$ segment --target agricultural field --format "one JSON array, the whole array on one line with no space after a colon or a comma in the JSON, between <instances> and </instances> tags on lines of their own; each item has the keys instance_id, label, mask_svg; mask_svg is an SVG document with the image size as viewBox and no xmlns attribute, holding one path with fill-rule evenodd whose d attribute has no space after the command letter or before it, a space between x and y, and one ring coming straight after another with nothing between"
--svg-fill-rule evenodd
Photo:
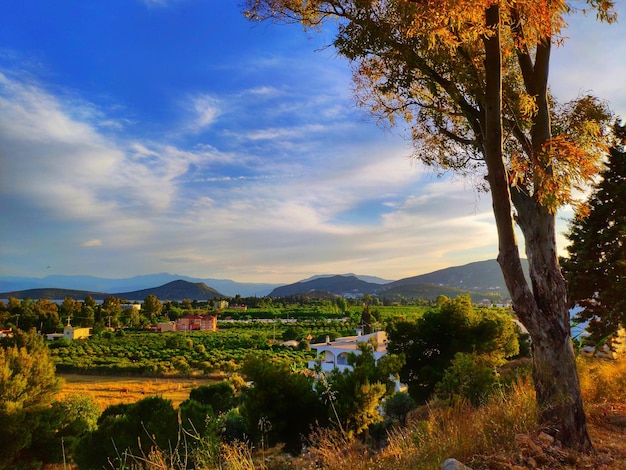
<instances>
[{"instance_id":1,"label":"agricultural field","mask_svg":"<svg viewBox=\"0 0 626 470\"><path fill-rule=\"evenodd\" d=\"M125 377L90 375L66 374L56 374L62 381L62 386L56 398L60 400L72 395L86 395L92 397L101 411L110 405L134 403L141 399L152 396L160 396L171 401L176 408L181 402L188 399L191 390L202 385L207 385L217 382L217 379L197 378L159 378L137 377Z\"/></svg>"},{"instance_id":2,"label":"agricultural field","mask_svg":"<svg viewBox=\"0 0 626 470\"><path fill-rule=\"evenodd\" d=\"M310 351L304 342L301 348L282 345L285 333L289 331L289 339L323 338L326 334L334 337L354 334L356 325L334 322L312 322L301 324L264 323L258 322L223 324L217 332L172 332L158 333L150 331L119 331L115 333L106 332L84 340L73 341L59 340L49 345L51 355L59 373L90 374L121 376L167 377L184 377L193 378L208 377L217 373L229 373L239 370L248 354L258 351L268 351L275 357L290 361L296 368L305 367L309 360L315 358L315 351Z\"/></svg>"}]
</instances>

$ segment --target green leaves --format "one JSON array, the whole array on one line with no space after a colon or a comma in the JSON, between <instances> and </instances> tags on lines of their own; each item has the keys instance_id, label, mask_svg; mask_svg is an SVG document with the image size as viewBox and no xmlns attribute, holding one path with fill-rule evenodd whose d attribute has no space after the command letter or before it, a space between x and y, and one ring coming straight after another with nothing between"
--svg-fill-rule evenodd
<instances>
[{"instance_id":1,"label":"green leaves","mask_svg":"<svg viewBox=\"0 0 626 470\"><path fill-rule=\"evenodd\" d=\"M617 122L614 127L615 144L610 153L609 158L599 180L588 200L585 209L578 211L567 236L571 242L568 248L569 257L561 260L562 268L568 284L568 297L572 306L577 305L584 309L577 315L581 321L591 320L589 327L592 343L597 344L611 339L620 327L626 326L626 300L623 295L626 290L626 206L626 154L620 142L626 134L626 127Z\"/></svg>"},{"instance_id":2,"label":"green leaves","mask_svg":"<svg viewBox=\"0 0 626 470\"><path fill-rule=\"evenodd\" d=\"M388 350L394 353L403 353L406 358L406 364L400 371L401 381L407 384L411 395L417 402L424 402L431 398L437 384L443 379L447 369L451 366L457 353L472 353L491 356L500 359L513 356L520 350L514 324L508 313L494 309L474 309L468 296L460 296L453 300L443 297L438 300L438 309L429 311L415 322L397 322L388 329L389 339Z\"/></svg>"}]
</instances>

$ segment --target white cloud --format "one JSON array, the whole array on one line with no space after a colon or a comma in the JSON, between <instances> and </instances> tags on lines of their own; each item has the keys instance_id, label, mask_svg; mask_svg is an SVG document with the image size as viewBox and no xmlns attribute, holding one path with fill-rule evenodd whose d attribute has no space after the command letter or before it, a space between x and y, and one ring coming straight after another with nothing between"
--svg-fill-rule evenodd
<instances>
[{"instance_id":1,"label":"white cloud","mask_svg":"<svg viewBox=\"0 0 626 470\"><path fill-rule=\"evenodd\" d=\"M197 132L213 124L221 113L219 102L217 99L211 96L203 94L196 96L191 99L194 116L192 124L192 128Z\"/></svg>"},{"instance_id":2,"label":"white cloud","mask_svg":"<svg viewBox=\"0 0 626 470\"><path fill-rule=\"evenodd\" d=\"M0 193L18 199L24 204L23 210L43 210L46 218L100 224L104 228L115 225L113 221L132 219L136 227L136 217L140 214L147 219L160 213L170 210L179 193L176 180L187 172L191 166L207 160L208 150L204 149L197 153L178 149L172 146L145 142L131 142L127 145L120 139L112 140L99 133L95 125L88 121L80 121L70 116L90 116L75 107L75 103L63 103L36 84L11 79L0 74L0 142L2 165L0 176Z\"/></svg>"},{"instance_id":3,"label":"white cloud","mask_svg":"<svg viewBox=\"0 0 626 470\"><path fill-rule=\"evenodd\" d=\"M179 0L141 0L146 6L150 8L161 7L166 7Z\"/></svg>"},{"instance_id":4,"label":"white cloud","mask_svg":"<svg viewBox=\"0 0 626 470\"><path fill-rule=\"evenodd\" d=\"M91 239L93 240L88 240L82 243L81 246L86 247L98 247L103 245L103 244L102 240L98 239Z\"/></svg>"},{"instance_id":5,"label":"white cloud","mask_svg":"<svg viewBox=\"0 0 626 470\"><path fill-rule=\"evenodd\" d=\"M314 124L310 125L281 128L274 128L260 129L243 134L239 136L251 141L259 140L291 139L300 139L304 137L310 138L312 134L318 134L328 129L320 124Z\"/></svg>"}]
</instances>

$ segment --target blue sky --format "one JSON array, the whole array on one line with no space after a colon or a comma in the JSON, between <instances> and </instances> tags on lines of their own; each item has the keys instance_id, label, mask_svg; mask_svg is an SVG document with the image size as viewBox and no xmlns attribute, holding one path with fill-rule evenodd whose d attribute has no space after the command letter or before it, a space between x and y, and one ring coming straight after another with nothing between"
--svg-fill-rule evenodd
<instances>
[{"instance_id":1,"label":"blue sky","mask_svg":"<svg viewBox=\"0 0 626 470\"><path fill-rule=\"evenodd\" d=\"M80 274L114 278L162 272L205 278L225 278L243 282L294 282L315 274L356 272L395 280L449 266L497 257L496 236L488 195L475 193L472 181L450 176L441 177L409 158L411 150L402 128L383 131L352 101L350 67L327 45L333 34L304 32L299 26L255 25L243 18L236 0L65 0L60 2L21 0L0 5L0 276L42 276L53 274ZM608 100L615 113L626 117L624 23L598 26L592 18L572 18L568 43L556 51L551 71L552 91L563 101L588 91ZM563 231L568 212L563 212L561 223ZM626 18L622 3L617 11Z\"/></svg>"}]
</instances>

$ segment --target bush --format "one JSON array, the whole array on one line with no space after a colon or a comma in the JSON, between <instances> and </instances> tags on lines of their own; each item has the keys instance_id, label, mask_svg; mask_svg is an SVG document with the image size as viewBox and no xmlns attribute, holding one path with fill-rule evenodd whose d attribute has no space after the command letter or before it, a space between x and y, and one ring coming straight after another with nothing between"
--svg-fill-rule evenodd
<instances>
[{"instance_id":1,"label":"bush","mask_svg":"<svg viewBox=\"0 0 626 470\"><path fill-rule=\"evenodd\" d=\"M501 360L488 355L457 353L454 358L451 365L445 372L442 381L436 385L436 393L438 397L452 401L456 398L466 399L475 406L483 404L499 383L496 367L501 364Z\"/></svg>"},{"instance_id":2,"label":"bush","mask_svg":"<svg viewBox=\"0 0 626 470\"><path fill-rule=\"evenodd\" d=\"M417 405L407 392L397 392L383 402L383 408L386 415L393 419L397 419L403 427L406 423L406 417L411 410L415 409Z\"/></svg>"},{"instance_id":3,"label":"bush","mask_svg":"<svg viewBox=\"0 0 626 470\"><path fill-rule=\"evenodd\" d=\"M215 413L222 413L226 412L236 405L237 401L235 394L235 387L228 381L224 380L224 381L214 384L198 387L191 390L190 395L190 399L206 405L210 405Z\"/></svg>"},{"instance_id":4,"label":"bush","mask_svg":"<svg viewBox=\"0 0 626 470\"><path fill-rule=\"evenodd\" d=\"M615 401L617 397L626 397L626 359L614 360L594 358L587 358L580 356L577 359L582 395L585 402L600 403Z\"/></svg>"},{"instance_id":5,"label":"bush","mask_svg":"<svg viewBox=\"0 0 626 470\"><path fill-rule=\"evenodd\" d=\"M127 451L134 455L147 455L153 446L157 446L164 450L176 444L178 433L178 415L170 400L159 397L150 397L128 405L115 405L107 407L98 420L98 429L87 434L77 442L75 459L80 468L96 468L109 467L111 461L115 465L123 463L123 454Z\"/></svg>"}]
</instances>

